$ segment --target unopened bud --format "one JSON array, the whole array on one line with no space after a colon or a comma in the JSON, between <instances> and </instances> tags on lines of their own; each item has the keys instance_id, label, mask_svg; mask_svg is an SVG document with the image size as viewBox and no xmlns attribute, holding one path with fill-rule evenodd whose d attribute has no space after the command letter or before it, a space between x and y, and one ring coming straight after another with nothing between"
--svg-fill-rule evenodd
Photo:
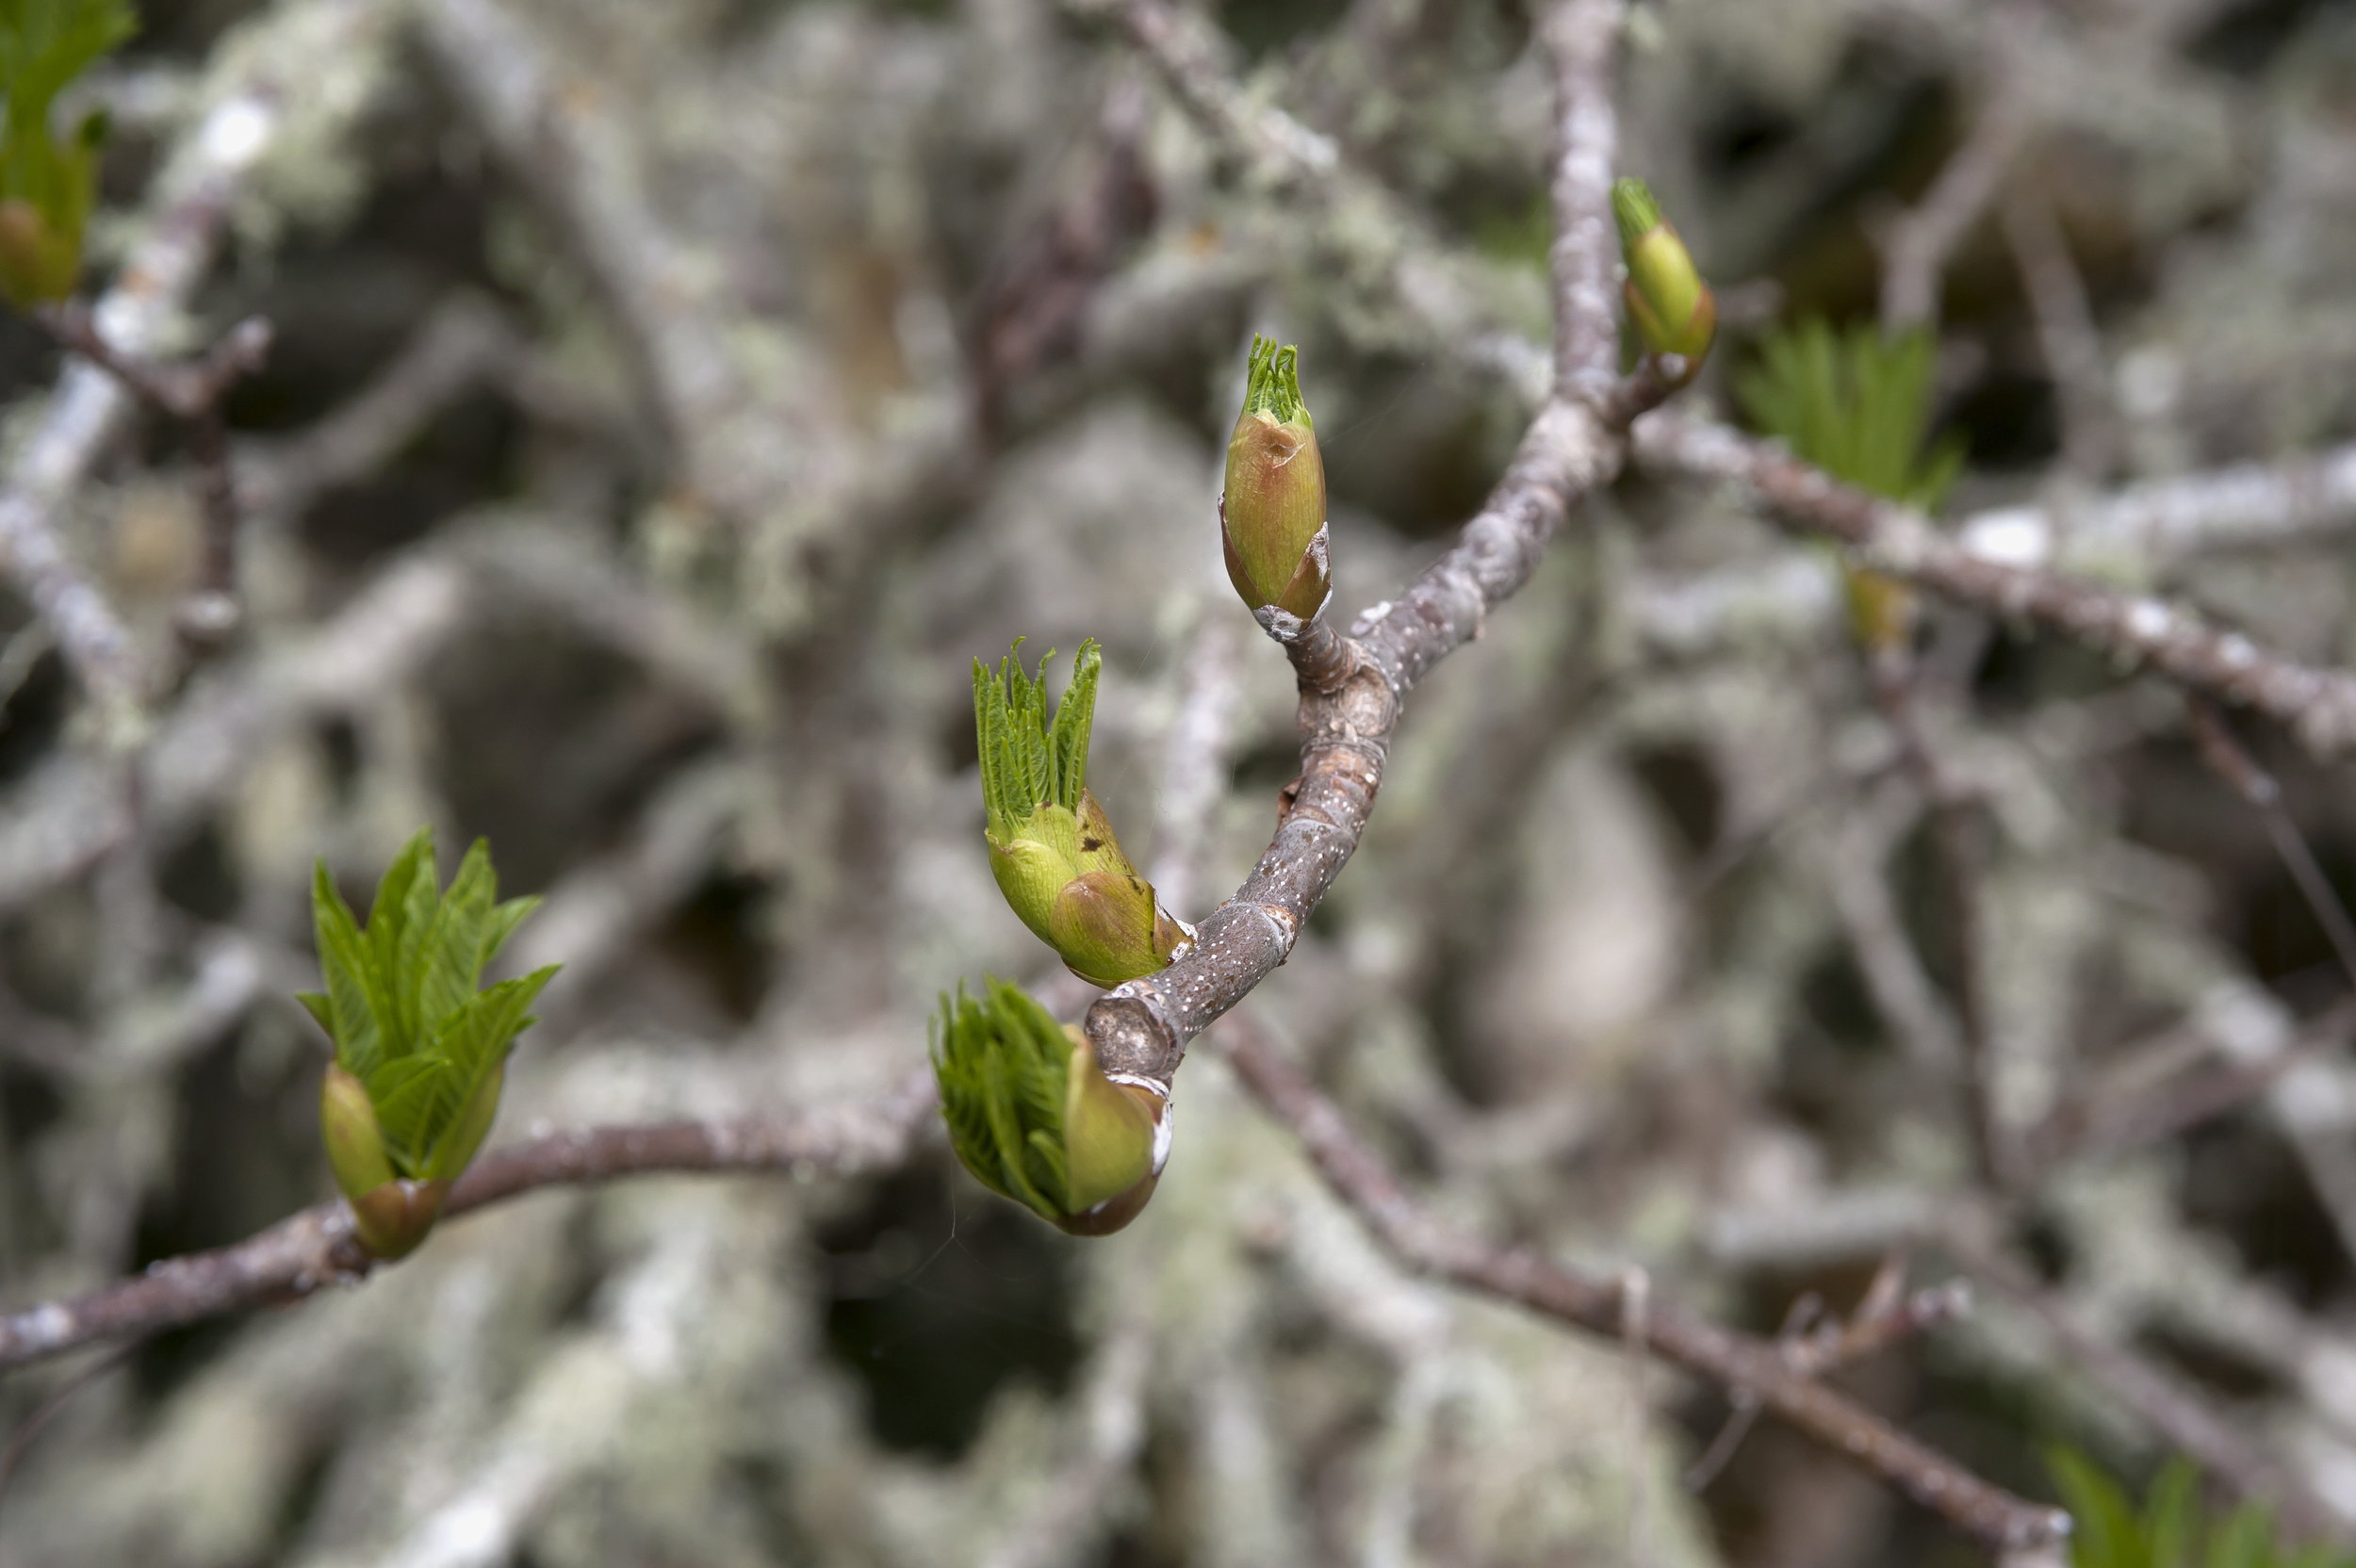
<instances>
[{"instance_id":1,"label":"unopened bud","mask_svg":"<svg viewBox=\"0 0 2356 1568\"><path fill-rule=\"evenodd\" d=\"M80 232L59 228L28 201L13 197L0 201L0 295L20 309L70 297L79 280L82 248Z\"/></svg>"},{"instance_id":2,"label":"unopened bud","mask_svg":"<svg viewBox=\"0 0 2356 1568\"><path fill-rule=\"evenodd\" d=\"M933 1058L953 1150L976 1179L1071 1233L1094 1236L1117 1232L1135 1218L1150 1199L1170 1152L1170 1125L1167 1094L1158 1084L1104 1074L1084 1035L1055 1021L1038 1003L1013 985L986 978L982 997L945 996L934 1029Z\"/></svg>"},{"instance_id":3,"label":"unopened bud","mask_svg":"<svg viewBox=\"0 0 2356 1568\"><path fill-rule=\"evenodd\" d=\"M1101 657L1093 641L1082 645L1071 682L1052 721L1047 717L1043 659L1036 679L1022 669L1018 645L994 674L975 661L974 700L987 816L986 836L993 876L1013 911L1083 979L1105 988L1164 969L1193 939L1191 930L1167 913L1122 852L1106 815L1085 785L1086 762Z\"/></svg>"},{"instance_id":4,"label":"unopened bud","mask_svg":"<svg viewBox=\"0 0 2356 1568\"><path fill-rule=\"evenodd\" d=\"M1646 351L1660 363L1674 355L1682 366L1661 365L1662 373L1678 385L1693 378L1714 339L1716 314L1714 297L1674 228L1666 222L1644 181L1624 177L1612 187L1612 204L1628 271L1623 295L1632 322Z\"/></svg>"},{"instance_id":5,"label":"unopened bud","mask_svg":"<svg viewBox=\"0 0 2356 1568\"><path fill-rule=\"evenodd\" d=\"M383 1260L397 1259L414 1250L432 1230L450 1184L448 1180L414 1181L395 1177L373 1105L359 1078L333 1063L327 1068L321 1100L321 1130L331 1167L354 1217L356 1233L368 1253Z\"/></svg>"},{"instance_id":6,"label":"unopened bud","mask_svg":"<svg viewBox=\"0 0 2356 1568\"><path fill-rule=\"evenodd\" d=\"M1331 592L1325 482L1319 448L1299 386L1296 347L1255 337L1250 360L1246 398L1229 444L1220 512L1225 563L1232 583L1265 629L1285 641L1297 635L1321 612Z\"/></svg>"},{"instance_id":7,"label":"unopened bud","mask_svg":"<svg viewBox=\"0 0 2356 1568\"><path fill-rule=\"evenodd\" d=\"M394 1174L373 1106L361 1079L333 1062L327 1067L322 1088L320 1118L322 1139L338 1185L348 1198L356 1198L393 1179Z\"/></svg>"}]
</instances>

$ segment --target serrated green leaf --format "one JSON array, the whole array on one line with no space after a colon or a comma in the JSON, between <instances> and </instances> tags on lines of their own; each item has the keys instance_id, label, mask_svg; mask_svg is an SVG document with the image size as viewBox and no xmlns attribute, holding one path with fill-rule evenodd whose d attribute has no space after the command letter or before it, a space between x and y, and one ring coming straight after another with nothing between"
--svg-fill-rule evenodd
<instances>
[{"instance_id":1,"label":"serrated green leaf","mask_svg":"<svg viewBox=\"0 0 2356 1568\"><path fill-rule=\"evenodd\" d=\"M1093 639L1084 643L1074 662L1073 673L1051 721L1046 704L1047 666L1055 655L1052 649L1040 661L1036 678L1023 667L1020 650L1023 639L1019 639L993 673L977 659L973 678L976 729L985 800L993 833L1002 835L1047 804L1076 809L1084 788L1102 652Z\"/></svg>"},{"instance_id":2,"label":"serrated green leaf","mask_svg":"<svg viewBox=\"0 0 2356 1568\"><path fill-rule=\"evenodd\" d=\"M427 1180L452 1180L465 1169L487 1135L495 1117L503 1079L503 1062L497 1065L470 1089L450 1125L426 1158Z\"/></svg>"},{"instance_id":3,"label":"serrated green leaf","mask_svg":"<svg viewBox=\"0 0 2356 1568\"><path fill-rule=\"evenodd\" d=\"M485 842L478 839L468 851L450 886L429 915L417 942L417 1017L420 1037L439 1034L441 1024L474 993L481 972L483 942L497 890Z\"/></svg>"},{"instance_id":4,"label":"serrated green leaf","mask_svg":"<svg viewBox=\"0 0 2356 1568\"><path fill-rule=\"evenodd\" d=\"M0 94L6 94L6 141L0 148L0 197L23 198L61 228L78 234L93 191L87 151L77 140L59 147L49 132L50 106L59 90L101 57L136 32L136 12L124 0L0 0Z\"/></svg>"},{"instance_id":5,"label":"serrated green leaf","mask_svg":"<svg viewBox=\"0 0 2356 1568\"><path fill-rule=\"evenodd\" d=\"M438 1127L437 1116L446 1120L463 1088L456 1068L440 1057L419 1054L386 1062L366 1085L381 1128L388 1156L401 1175L417 1180L424 1175L425 1154Z\"/></svg>"},{"instance_id":6,"label":"serrated green leaf","mask_svg":"<svg viewBox=\"0 0 2356 1568\"><path fill-rule=\"evenodd\" d=\"M304 1003L336 1040L338 1060L360 1080L378 1119L387 1156L401 1174L415 1179L453 1179L471 1156L495 1113L500 1070L515 1037L533 1021L528 1008L557 970L554 965L477 992L483 966L538 903L529 898L496 904L497 881L485 843L471 846L447 893L437 887L430 832L421 831L405 845L381 880L367 927L357 924L321 864L314 876L315 919L327 992Z\"/></svg>"},{"instance_id":7,"label":"serrated green leaf","mask_svg":"<svg viewBox=\"0 0 2356 1568\"><path fill-rule=\"evenodd\" d=\"M305 1009L333 1042L337 1037L332 999L324 993L307 992L296 994L296 999Z\"/></svg>"},{"instance_id":8,"label":"serrated green leaf","mask_svg":"<svg viewBox=\"0 0 2356 1568\"><path fill-rule=\"evenodd\" d=\"M2249 1502L2236 1509L2211 1535L2204 1568L2268 1568L2272 1558L2273 1529L2269 1511L2260 1503Z\"/></svg>"},{"instance_id":9,"label":"serrated green leaf","mask_svg":"<svg viewBox=\"0 0 2356 1568\"><path fill-rule=\"evenodd\" d=\"M366 1081L384 1059L383 1020L385 1001L366 942L323 862L315 863L314 896L315 935L332 1016L331 1034L335 1042L337 1060L346 1070Z\"/></svg>"},{"instance_id":10,"label":"serrated green leaf","mask_svg":"<svg viewBox=\"0 0 2356 1568\"><path fill-rule=\"evenodd\" d=\"M469 1086L502 1062L513 1039L530 1021L527 1011L550 978L558 972L558 966L548 966L521 977L506 980L468 998L438 1030L433 1053L458 1067Z\"/></svg>"},{"instance_id":11,"label":"serrated green leaf","mask_svg":"<svg viewBox=\"0 0 2356 1568\"><path fill-rule=\"evenodd\" d=\"M477 972L478 976L496 957L516 927L541 906L543 900L535 894L507 901L493 907L485 923Z\"/></svg>"},{"instance_id":12,"label":"serrated green leaf","mask_svg":"<svg viewBox=\"0 0 2356 1568\"><path fill-rule=\"evenodd\" d=\"M2056 1446L2048 1453L2048 1465L2075 1525L2072 1535L2073 1561L2079 1568L2149 1568L2141 1550L2141 1536L2125 1495L2116 1481L2086 1457L2070 1448Z\"/></svg>"},{"instance_id":13,"label":"serrated green leaf","mask_svg":"<svg viewBox=\"0 0 2356 1568\"><path fill-rule=\"evenodd\" d=\"M1936 510L1961 468L1962 448L1955 440L1927 446L1934 406L1937 346L1929 335L1917 331L1888 337L1869 322L1838 332L1822 319L1811 318L1772 334L1761 345L1758 358L1733 376L1738 399L1756 426L1782 439L1796 454L1853 486L1924 510Z\"/></svg>"},{"instance_id":14,"label":"serrated green leaf","mask_svg":"<svg viewBox=\"0 0 2356 1568\"><path fill-rule=\"evenodd\" d=\"M2147 1494L2142 1529L2150 1568L2194 1568L2193 1555L2200 1513L2197 1472L2189 1462L2180 1458L2166 1465Z\"/></svg>"}]
</instances>

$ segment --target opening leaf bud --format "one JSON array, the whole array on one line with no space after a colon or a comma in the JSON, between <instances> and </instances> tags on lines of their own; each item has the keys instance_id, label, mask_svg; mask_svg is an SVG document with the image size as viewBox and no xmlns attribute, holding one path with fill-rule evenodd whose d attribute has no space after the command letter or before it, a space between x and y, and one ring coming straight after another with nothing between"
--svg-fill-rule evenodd
<instances>
[{"instance_id":1,"label":"opening leaf bud","mask_svg":"<svg viewBox=\"0 0 2356 1568\"><path fill-rule=\"evenodd\" d=\"M507 1054L517 1035L533 1021L527 1010L556 967L478 990L482 972L538 901L527 898L499 903L486 845L477 841L446 892L437 885L430 830L417 833L384 874L365 929L348 909L322 862L314 873L315 926L326 990L299 998L335 1044L321 1092L321 1128L331 1168L354 1214L359 1238L376 1257L396 1258L414 1249L429 1233L450 1187L480 1149L496 1115Z\"/></svg>"},{"instance_id":2,"label":"opening leaf bud","mask_svg":"<svg viewBox=\"0 0 2356 1568\"><path fill-rule=\"evenodd\" d=\"M932 1031L932 1056L953 1150L979 1182L1072 1234L1103 1235L1122 1229L1145 1207L1166 1162L1170 1141L1170 1105L1163 1088L1150 1081L1105 1075L1085 1036L1055 1019L1018 987L985 976L981 997L973 997L960 986L954 999L944 993Z\"/></svg>"},{"instance_id":3,"label":"opening leaf bud","mask_svg":"<svg viewBox=\"0 0 2356 1568\"><path fill-rule=\"evenodd\" d=\"M1049 718L1044 676L1051 650L1034 678L1022 667L1019 640L994 673L977 660L973 671L974 710L987 816L986 836L993 875L1013 912L1081 978L1105 988L1160 970L1192 942L1193 930L1168 914L1123 854L1105 813L1086 787L1086 766L1102 654L1093 640L1083 645L1062 699Z\"/></svg>"},{"instance_id":4,"label":"opening leaf bud","mask_svg":"<svg viewBox=\"0 0 2356 1568\"><path fill-rule=\"evenodd\" d=\"M1319 448L1299 386L1297 348L1255 336L1250 358L1246 397L1229 445L1220 511L1224 557L1231 582L1266 629L1284 640L1298 636L1323 608L1331 591L1325 482Z\"/></svg>"},{"instance_id":5,"label":"opening leaf bud","mask_svg":"<svg viewBox=\"0 0 2356 1568\"><path fill-rule=\"evenodd\" d=\"M1674 379L1678 385L1693 379L1715 337L1716 311L1714 297L1674 228L1666 222L1647 187L1638 178L1622 178L1613 185L1612 204L1628 272L1623 293L1629 317L1648 356L1677 356L1683 363Z\"/></svg>"}]
</instances>

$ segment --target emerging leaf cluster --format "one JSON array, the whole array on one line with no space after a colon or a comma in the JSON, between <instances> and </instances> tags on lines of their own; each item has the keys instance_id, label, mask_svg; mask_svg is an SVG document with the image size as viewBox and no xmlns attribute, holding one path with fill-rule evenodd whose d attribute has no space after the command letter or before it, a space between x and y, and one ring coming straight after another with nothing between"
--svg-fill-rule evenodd
<instances>
[{"instance_id":1,"label":"emerging leaf cluster","mask_svg":"<svg viewBox=\"0 0 2356 1568\"><path fill-rule=\"evenodd\" d=\"M1255 335L1248 361L1247 388L1242 413L1246 416L1267 413L1280 424L1313 425L1299 384L1297 345L1280 345L1275 339Z\"/></svg>"},{"instance_id":2,"label":"emerging leaf cluster","mask_svg":"<svg viewBox=\"0 0 2356 1568\"><path fill-rule=\"evenodd\" d=\"M299 998L334 1040L337 1064L361 1081L374 1108L388 1158L396 1174L415 1181L453 1179L472 1153L488 1120L478 1098L499 1070L515 1037L534 1021L527 1011L557 965L479 990L481 973L515 928L538 905L536 897L497 902L497 880L484 841L474 842L446 893L438 889L430 828L414 836L383 875L365 930L355 922L322 861L315 870L314 910L319 954L327 990Z\"/></svg>"},{"instance_id":3,"label":"emerging leaf cluster","mask_svg":"<svg viewBox=\"0 0 2356 1568\"><path fill-rule=\"evenodd\" d=\"M1929 335L1917 330L1888 338L1871 322L1840 331L1813 318L1768 336L1757 361L1734 377L1735 393L1754 423L1785 441L1798 456L1859 489L1925 511L1936 509L1961 467L1962 445L1952 437L1925 450L1931 416L1935 346Z\"/></svg>"},{"instance_id":4,"label":"emerging leaf cluster","mask_svg":"<svg viewBox=\"0 0 2356 1568\"><path fill-rule=\"evenodd\" d=\"M1084 642L1076 657L1072 675L1051 722L1046 704L1046 664L1055 655L1052 649L1041 659L1037 678L1026 674L1021 662L1019 639L994 674L977 659L973 670L974 705L984 795L992 833L1004 838L1008 827L1025 821L1041 806L1058 806L1076 812L1083 792L1101 659L1096 641Z\"/></svg>"},{"instance_id":5,"label":"emerging leaf cluster","mask_svg":"<svg viewBox=\"0 0 2356 1568\"><path fill-rule=\"evenodd\" d=\"M25 200L59 229L78 233L91 203L90 153L103 132L103 122L89 121L61 147L53 139L49 123L51 106L57 93L93 62L137 31L137 17L128 0L0 0L0 92L5 94L5 140L0 142L0 197Z\"/></svg>"},{"instance_id":6,"label":"emerging leaf cluster","mask_svg":"<svg viewBox=\"0 0 2356 1568\"><path fill-rule=\"evenodd\" d=\"M1069 1213L1067 1152L1063 1127L1072 1043L1054 1018L1018 986L985 976L983 996L971 997L961 983L954 999L945 994L931 1031L932 1055L953 1148L968 1169L986 1185L1053 1221Z\"/></svg>"},{"instance_id":7,"label":"emerging leaf cluster","mask_svg":"<svg viewBox=\"0 0 2356 1568\"><path fill-rule=\"evenodd\" d=\"M2221 1518L2207 1517L2201 1502L2197 1474L2188 1462L2178 1459L2162 1471L2137 1511L2119 1483L2086 1457L2070 1448L2054 1448L2048 1464L2073 1517L2072 1556L2073 1568L2356 1568L2356 1557L2321 1544L2294 1551L2277 1545L2271 1515L2262 1503L2249 1502Z\"/></svg>"}]
</instances>

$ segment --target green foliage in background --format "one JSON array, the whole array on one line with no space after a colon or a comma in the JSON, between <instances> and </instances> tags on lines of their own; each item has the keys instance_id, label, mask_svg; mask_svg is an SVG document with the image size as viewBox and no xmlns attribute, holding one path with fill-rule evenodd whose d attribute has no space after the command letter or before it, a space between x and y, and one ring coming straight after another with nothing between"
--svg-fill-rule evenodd
<instances>
[{"instance_id":1,"label":"green foliage in background","mask_svg":"<svg viewBox=\"0 0 2356 1568\"><path fill-rule=\"evenodd\" d=\"M1936 347L1930 335L1918 330L1886 337L1872 322L1839 330L1815 318L1770 334L1753 363L1736 372L1733 384L1737 398L1755 425L1784 441L1796 455L1857 488L1925 511L1937 509L1961 468L1962 444L1954 437L1930 445Z\"/></svg>"},{"instance_id":2,"label":"green foliage in background","mask_svg":"<svg viewBox=\"0 0 2356 1568\"><path fill-rule=\"evenodd\" d=\"M357 924L322 861L315 871L314 908L318 948L327 990L299 998L335 1042L335 1065L364 1087L391 1176L420 1182L450 1182L466 1167L490 1126L505 1058L515 1037L534 1021L527 1011L557 966L479 989L483 971L539 901L533 897L497 902L497 880L484 841L474 842L446 892L438 889L430 828L411 839L381 880L366 928Z\"/></svg>"},{"instance_id":3,"label":"green foliage in background","mask_svg":"<svg viewBox=\"0 0 2356 1568\"><path fill-rule=\"evenodd\" d=\"M2097 1464L2074 1450L2059 1446L2049 1453L2049 1465L2073 1520L2072 1560L2075 1568L2356 1568L2356 1556L2320 1545L2292 1550L2278 1544L2270 1513L2262 1504L2247 1503L2221 1517L2208 1517L2200 1498L2198 1475L2190 1463L2178 1459L2163 1470L2137 1511L2122 1487Z\"/></svg>"},{"instance_id":4,"label":"green foliage in background","mask_svg":"<svg viewBox=\"0 0 2356 1568\"><path fill-rule=\"evenodd\" d=\"M0 90L6 97L4 134L0 134L0 292L20 307L70 295L78 280L84 229L95 200L96 151L105 132L104 118L92 115L59 142L49 124L54 99L81 72L137 31L137 17L128 0L0 0Z\"/></svg>"}]
</instances>

